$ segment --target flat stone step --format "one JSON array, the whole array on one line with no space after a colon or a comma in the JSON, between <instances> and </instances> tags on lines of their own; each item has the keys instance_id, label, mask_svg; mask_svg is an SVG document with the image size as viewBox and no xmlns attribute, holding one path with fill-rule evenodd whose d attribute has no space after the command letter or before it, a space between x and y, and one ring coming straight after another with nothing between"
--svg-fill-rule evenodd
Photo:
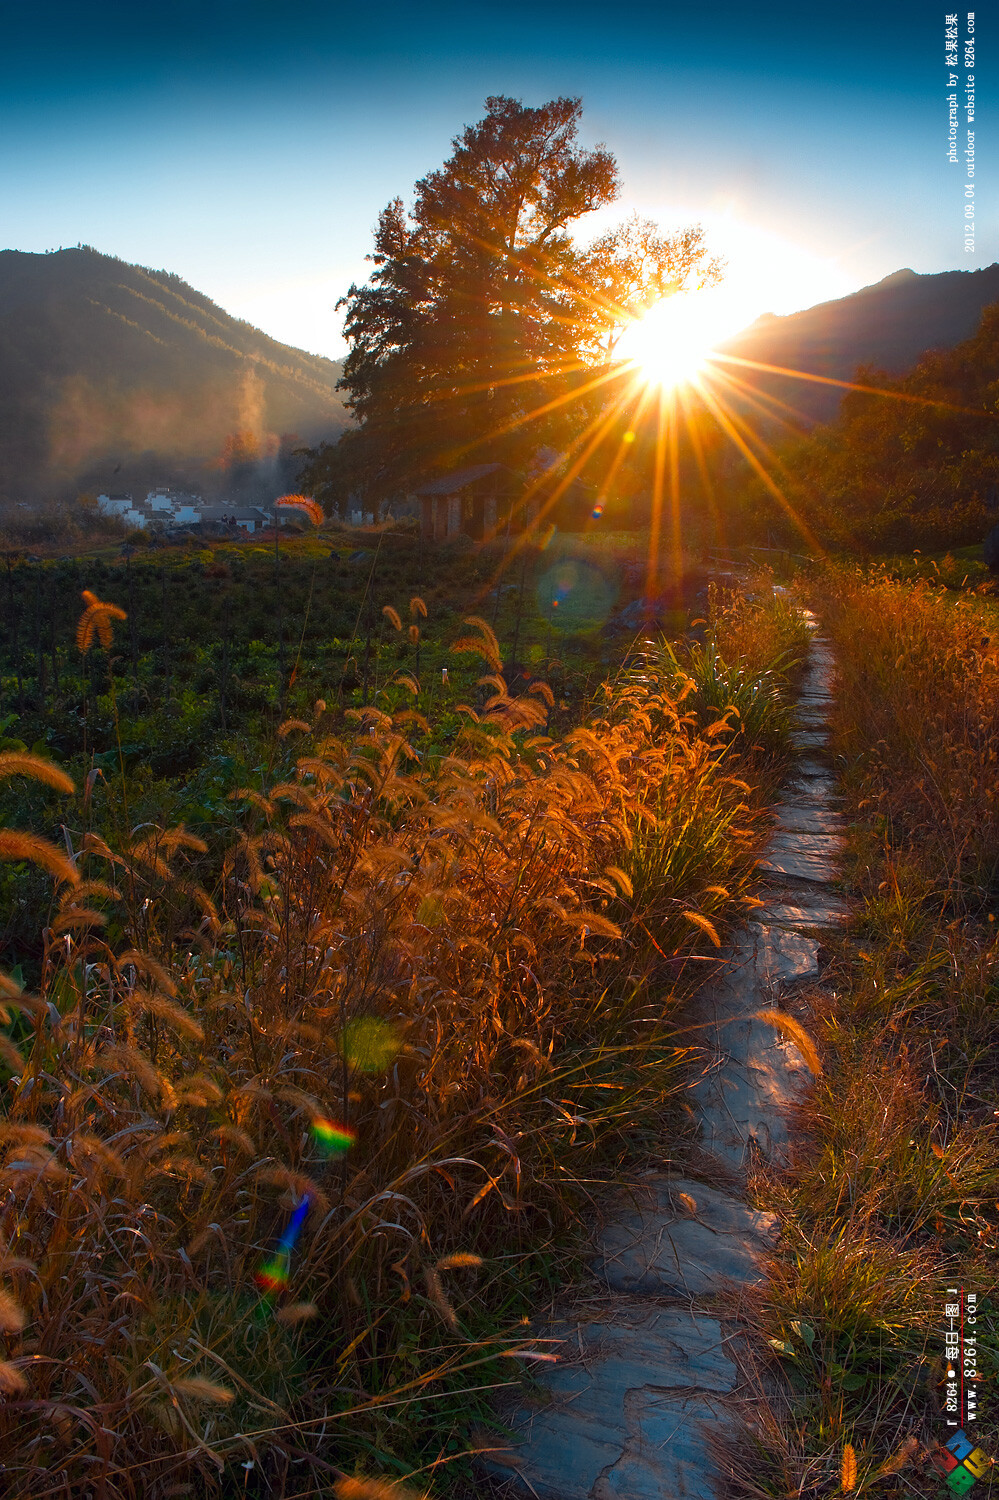
<instances>
[{"instance_id":1,"label":"flat stone step","mask_svg":"<svg viewBox=\"0 0 999 1500\"><path fill-rule=\"evenodd\" d=\"M803 806L797 803L782 803L777 806L777 827L783 830L814 834L837 833L843 828L843 819L835 810L823 808L819 806Z\"/></svg>"},{"instance_id":2,"label":"flat stone step","mask_svg":"<svg viewBox=\"0 0 999 1500\"><path fill-rule=\"evenodd\" d=\"M695 1035L708 1054L709 1065L687 1090L699 1118L701 1147L738 1175L749 1167L754 1149L778 1166L784 1161L789 1138L785 1114L787 1107L798 1100L811 1075L796 1048L768 1023L757 1019L757 1011L773 1006L773 998L751 965L726 977L724 985L714 986L698 1005L703 1021Z\"/></svg>"},{"instance_id":3,"label":"flat stone step","mask_svg":"<svg viewBox=\"0 0 999 1500\"><path fill-rule=\"evenodd\" d=\"M611 1205L611 1215L598 1235L598 1255L591 1267L600 1279L619 1292L694 1297L719 1290L723 1281L753 1284L763 1281L765 1255L775 1242L778 1224L774 1216L753 1209L741 1199L695 1180L657 1176Z\"/></svg>"},{"instance_id":4,"label":"flat stone step","mask_svg":"<svg viewBox=\"0 0 999 1500\"><path fill-rule=\"evenodd\" d=\"M817 892L813 895L789 897L787 901L776 901L766 904L756 912L757 916L766 922L795 929L820 928L837 926L847 921L850 911L846 902L831 895Z\"/></svg>"},{"instance_id":5,"label":"flat stone step","mask_svg":"<svg viewBox=\"0 0 999 1500\"><path fill-rule=\"evenodd\" d=\"M814 730L804 729L791 732L791 742L797 749L815 749L828 746L830 737L827 730Z\"/></svg>"},{"instance_id":6,"label":"flat stone step","mask_svg":"<svg viewBox=\"0 0 999 1500\"><path fill-rule=\"evenodd\" d=\"M738 1022L726 1029L725 1036L732 1044L732 1051L721 1059L717 1075L696 1084L690 1091L697 1103L700 1120L699 1144L704 1151L735 1173L744 1173L752 1166L754 1153L777 1168L786 1164L789 1134L784 1111L799 1100L810 1075L803 1062L781 1052L775 1030L761 1022ZM740 1051L756 1061L738 1062Z\"/></svg>"},{"instance_id":7,"label":"flat stone step","mask_svg":"<svg viewBox=\"0 0 999 1500\"><path fill-rule=\"evenodd\" d=\"M767 853L787 851L815 856L823 855L831 857L840 853L845 845L845 837L840 833L811 833L788 830L778 830L771 837L766 849Z\"/></svg>"},{"instance_id":8,"label":"flat stone step","mask_svg":"<svg viewBox=\"0 0 999 1500\"><path fill-rule=\"evenodd\" d=\"M504 1415L514 1435L509 1450L492 1454L484 1465L498 1478L512 1480L519 1491L551 1500L715 1500L719 1477L701 1424L724 1425L734 1432L736 1422L723 1397L736 1388L737 1370L718 1320L686 1309L649 1309L648 1304L627 1305L618 1300L605 1319L546 1330L547 1350L559 1350L559 1362L539 1368L540 1402L522 1402Z\"/></svg>"},{"instance_id":9,"label":"flat stone step","mask_svg":"<svg viewBox=\"0 0 999 1500\"><path fill-rule=\"evenodd\" d=\"M759 860L758 869L765 874L776 875L788 880L812 882L822 884L832 884L839 874L836 861L827 855L809 853L797 848L772 848Z\"/></svg>"},{"instance_id":10,"label":"flat stone step","mask_svg":"<svg viewBox=\"0 0 999 1500\"><path fill-rule=\"evenodd\" d=\"M828 809L836 807L844 801L843 796L837 789L835 779L832 773L828 771L823 777L808 778L786 784L783 790L779 806Z\"/></svg>"},{"instance_id":11,"label":"flat stone step","mask_svg":"<svg viewBox=\"0 0 999 1500\"><path fill-rule=\"evenodd\" d=\"M788 930L782 925L753 921L749 929L755 941L754 969L761 984L772 987L814 977L819 973L817 940Z\"/></svg>"}]
</instances>

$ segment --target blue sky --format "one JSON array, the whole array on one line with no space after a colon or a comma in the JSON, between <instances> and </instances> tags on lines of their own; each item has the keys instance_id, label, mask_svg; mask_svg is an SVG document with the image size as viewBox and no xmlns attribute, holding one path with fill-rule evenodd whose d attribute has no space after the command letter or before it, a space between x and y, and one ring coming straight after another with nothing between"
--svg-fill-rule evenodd
<instances>
[{"instance_id":1,"label":"blue sky","mask_svg":"<svg viewBox=\"0 0 999 1500\"><path fill-rule=\"evenodd\" d=\"M501 92L534 104L564 93L583 97L583 141L605 143L617 156L624 184L620 203L591 224L593 232L636 209L667 224L702 220L743 292L747 311L788 311L853 289L907 265L918 271L974 268L996 260L992 40L985 12L978 13L978 243L974 257L963 249L964 172L947 164L943 6L846 1L818 14L780 0L766 7L724 1L704 10L674 3L592 4L590 0L385 4L367 9L330 2L164 4L157 8L41 2L6 14L0 56L0 167L4 247L38 251L84 242L128 260L175 271L230 311L288 342L322 353L341 353L336 298L366 273L365 259L379 208L447 158L451 137L482 114L485 96Z\"/></svg>"}]
</instances>

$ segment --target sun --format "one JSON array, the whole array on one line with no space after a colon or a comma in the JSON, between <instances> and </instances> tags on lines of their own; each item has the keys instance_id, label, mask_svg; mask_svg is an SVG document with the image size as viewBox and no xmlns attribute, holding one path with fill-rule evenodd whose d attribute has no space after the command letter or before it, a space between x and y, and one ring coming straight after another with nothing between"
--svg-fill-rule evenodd
<instances>
[{"instance_id":1,"label":"sun","mask_svg":"<svg viewBox=\"0 0 999 1500\"><path fill-rule=\"evenodd\" d=\"M699 314L698 294L676 294L661 301L627 327L621 337L617 350L619 357L633 365L646 380L668 388L694 381L704 368L714 341L713 329L706 326Z\"/></svg>"},{"instance_id":2,"label":"sun","mask_svg":"<svg viewBox=\"0 0 999 1500\"><path fill-rule=\"evenodd\" d=\"M625 329L617 346L617 355L633 366L647 381L669 388L696 382L708 366L715 347L748 321L743 311L733 308L730 298L719 298L714 289L677 294L663 299Z\"/></svg>"},{"instance_id":3,"label":"sun","mask_svg":"<svg viewBox=\"0 0 999 1500\"><path fill-rule=\"evenodd\" d=\"M738 221L727 213L713 215L708 225L712 248L724 257L724 279L713 287L685 291L664 298L627 326L617 344L615 356L631 366L637 379L666 388L704 385L714 368L724 367L723 356L714 357L717 349L765 314L781 316L852 291L855 284L832 262L761 228Z\"/></svg>"}]
</instances>

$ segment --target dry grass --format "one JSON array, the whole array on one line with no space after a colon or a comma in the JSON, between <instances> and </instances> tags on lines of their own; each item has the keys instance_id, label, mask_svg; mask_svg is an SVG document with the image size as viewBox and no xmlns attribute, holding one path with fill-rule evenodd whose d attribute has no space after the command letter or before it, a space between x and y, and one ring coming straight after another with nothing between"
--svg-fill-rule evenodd
<instances>
[{"instance_id":1,"label":"dry grass","mask_svg":"<svg viewBox=\"0 0 999 1500\"><path fill-rule=\"evenodd\" d=\"M972 595L957 598L926 582L910 584L845 572L832 576L820 596L822 620L839 646L842 676L837 745L851 764L854 785L862 778L865 821L872 823L894 852L917 846L921 865L944 900L960 909L969 901L975 905L996 888L999 871L999 636L993 607Z\"/></svg>"},{"instance_id":2,"label":"dry grass","mask_svg":"<svg viewBox=\"0 0 999 1500\"><path fill-rule=\"evenodd\" d=\"M668 695L637 682L609 691L600 717L557 743L544 736L544 692L509 699L489 627L473 620L460 648L479 652L490 696L446 757L419 753L419 716L369 710L284 725L285 767L276 782L237 791L246 819L211 891L193 880L190 863L205 847L183 830L139 829L116 850L89 833L65 856L34 993L4 981L6 1083L0 1132L0 1428L6 1492L20 1496L328 1493L401 1493L392 1484L351 1490L344 1473L358 1467L405 1475L415 1453L446 1476L453 1458L438 1411L467 1412L477 1389L509 1378L523 1296L563 1246L590 1191L656 1135L683 1079L669 1016L688 962L740 900L751 869L752 816L717 738L700 734Z\"/></svg>"},{"instance_id":3,"label":"dry grass","mask_svg":"<svg viewBox=\"0 0 999 1500\"><path fill-rule=\"evenodd\" d=\"M933 1494L941 1482L927 1462L944 1429L941 1416L944 1289L949 1283L976 1290L988 1313L999 1271L999 1070L999 957L993 920L999 864L999 651L992 642L987 604L972 597L955 602L936 589L842 571L818 580L812 601L835 645L840 682L833 730L852 822L849 869L860 901L852 935L837 942L827 988L812 997L808 1026L822 1053L823 1069L799 1115L797 1155L790 1173L758 1182L762 1199L779 1214L784 1236L769 1285L757 1300L757 1325L788 1377L790 1405L779 1436L773 1420L741 1476L746 1495L830 1495L874 1489L879 1494ZM999 1364L999 1348L989 1315L979 1343L979 1367L988 1382ZM983 1401L977 1439L993 1453L999 1436L995 1415Z\"/></svg>"}]
</instances>

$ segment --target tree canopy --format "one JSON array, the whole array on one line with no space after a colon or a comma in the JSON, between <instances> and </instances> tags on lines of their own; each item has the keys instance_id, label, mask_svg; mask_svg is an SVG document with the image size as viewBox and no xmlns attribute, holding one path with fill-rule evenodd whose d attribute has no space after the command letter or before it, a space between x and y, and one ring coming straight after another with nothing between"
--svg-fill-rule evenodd
<instances>
[{"instance_id":1,"label":"tree canopy","mask_svg":"<svg viewBox=\"0 0 999 1500\"><path fill-rule=\"evenodd\" d=\"M708 258L699 226L663 236L651 222L634 219L581 248L572 231L580 219L614 201L620 189L615 157L602 145L587 150L577 142L582 101L564 97L533 108L507 97L491 97L483 119L456 137L449 161L417 183L411 211L396 197L379 216L369 282L352 286L341 302L350 349L341 384L359 424L334 449L319 450L306 477L320 494L359 488L374 497L397 493L447 464L495 457L516 465L530 446L563 439L574 418L572 395L591 389L593 372L611 359L622 324L667 293L718 278L718 266Z\"/></svg>"}]
</instances>

